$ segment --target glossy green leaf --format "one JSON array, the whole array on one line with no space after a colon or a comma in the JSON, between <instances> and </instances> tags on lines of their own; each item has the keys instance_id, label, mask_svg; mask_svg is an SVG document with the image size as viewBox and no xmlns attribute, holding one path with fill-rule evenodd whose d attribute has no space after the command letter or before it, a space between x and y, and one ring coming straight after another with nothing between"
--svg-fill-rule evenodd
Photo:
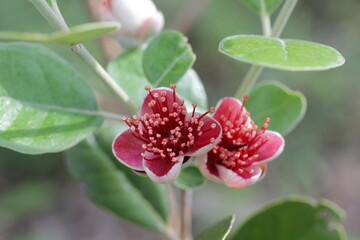
<instances>
[{"instance_id":1,"label":"glossy green leaf","mask_svg":"<svg viewBox=\"0 0 360 240\"><path fill-rule=\"evenodd\" d=\"M94 138L82 142L73 148L67 151L68 163L68 167L74 178L83 183L87 194L92 201L120 217L151 230L161 232L165 231L166 227L165 222L153 206L145 197L143 193L137 188L124 172L118 169L111 158L99 146Z\"/></svg>"},{"instance_id":2,"label":"glossy green leaf","mask_svg":"<svg viewBox=\"0 0 360 240\"><path fill-rule=\"evenodd\" d=\"M80 43L87 40L96 38L120 28L119 23L115 22L95 22L93 23L88 23L72 27L69 31L61 31L49 34L38 33L18 32L0 32L0 39L7 40L15 40L24 41L39 42L44 43L51 42L69 45Z\"/></svg>"},{"instance_id":3,"label":"glossy green leaf","mask_svg":"<svg viewBox=\"0 0 360 240\"><path fill-rule=\"evenodd\" d=\"M143 196L152 206L162 218L167 223L169 212L168 205L168 198L166 185L160 184L155 183L147 177L136 175L132 170L121 163L113 156L112 149L112 143L116 136L129 127L124 123L119 124L113 124L98 131L95 137L98 143L101 148L108 156L114 163L120 171L124 173L129 181Z\"/></svg>"},{"instance_id":4,"label":"glossy green leaf","mask_svg":"<svg viewBox=\"0 0 360 240\"><path fill-rule=\"evenodd\" d=\"M91 90L82 80L72 67L57 56L45 48L33 44L17 43L0 43L0 146L6 147L22 153L36 154L62 151L76 144L94 131L102 122L102 118L84 114L78 112L85 110L96 111L97 107L95 98Z\"/></svg>"},{"instance_id":5,"label":"glossy green leaf","mask_svg":"<svg viewBox=\"0 0 360 240\"><path fill-rule=\"evenodd\" d=\"M194 239L196 240L225 240L229 234L233 226L235 218L233 217L235 216L231 216L229 217L228 217L211 227L202 232L199 236Z\"/></svg>"},{"instance_id":6,"label":"glossy green leaf","mask_svg":"<svg viewBox=\"0 0 360 240\"><path fill-rule=\"evenodd\" d=\"M135 103L140 106L147 93L143 88L146 86L154 87L147 79L143 70L142 62L143 60L144 51L140 49L133 49L125 51L109 63L107 68L110 74L124 89ZM185 103L190 110L191 104L193 102L198 103L199 111L203 111L207 109L207 96L203 85L198 75L193 69L189 69L181 79L177 83L177 92L181 97L185 99ZM169 88L169 85L165 86Z\"/></svg>"},{"instance_id":7,"label":"glossy green leaf","mask_svg":"<svg viewBox=\"0 0 360 240\"><path fill-rule=\"evenodd\" d=\"M263 125L266 117L270 117L271 121L268 129L276 131L284 135L290 132L301 121L305 114L307 105L306 99L302 93L298 91L293 91L281 83L273 81L269 81L259 85L250 94L250 98L246 105L247 110L251 113L251 117L259 127Z\"/></svg>"},{"instance_id":8,"label":"glossy green leaf","mask_svg":"<svg viewBox=\"0 0 360 240\"><path fill-rule=\"evenodd\" d=\"M57 0L44 0L50 5L48 6L53 7L53 5L54 3L52 2Z\"/></svg>"},{"instance_id":9,"label":"glossy green leaf","mask_svg":"<svg viewBox=\"0 0 360 240\"><path fill-rule=\"evenodd\" d=\"M260 14L261 12L261 1L265 2L263 3L265 7L267 13L270 13L276 9L282 1L283 0L240 0L240 1L256 11Z\"/></svg>"},{"instance_id":10,"label":"glossy green leaf","mask_svg":"<svg viewBox=\"0 0 360 240\"><path fill-rule=\"evenodd\" d=\"M178 82L181 78L193 64L195 60L195 56L190 46L187 42L187 38L179 32L173 31L165 31L152 40L145 51L143 62L144 71L149 81L154 87L169 86L170 84Z\"/></svg>"},{"instance_id":11,"label":"glossy green leaf","mask_svg":"<svg viewBox=\"0 0 360 240\"><path fill-rule=\"evenodd\" d=\"M246 35L238 35L225 38L220 42L219 51L237 60L244 62L271 68L289 71L304 71L325 70L337 67L344 64L345 60L341 54L336 50L328 46L312 42L297 40L273 38L260 36Z\"/></svg>"},{"instance_id":12,"label":"glossy green leaf","mask_svg":"<svg viewBox=\"0 0 360 240\"><path fill-rule=\"evenodd\" d=\"M177 82L177 86L176 90L180 97L184 99L185 99L185 105L189 108L187 109L192 109L192 107L191 103L194 103L193 102L197 104L197 111L200 112L206 112L208 107L207 98L206 92L203 84L197 73L193 69L189 69L183 77Z\"/></svg>"},{"instance_id":13,"label":"glossy green leaf","mask_svg":"<svg viewBox=\"0 0 360 240\"><path fill-rule=\"evenodd\" d=\"M248 239L255 240L342 240L346 240L346 235L343 227L340 223L344 214L340 208L328 200L318 200L308 197L302 196L300 197L292 197L283 199L269 205L262 210L251 217L242 225L231 239L236 240Z\"/></svg>"},{"instance_id":14,"label":"glossy green leaf","mask_svg":"<svg viewBox=\"0 0 360 240\"><path fill-rule=\"evenodd\" d=\"M142 62L144 51L140 49L132 49L123 52L117 57L110 62L107 68L110 74L123 88L129 95L132 100L139 106L141 105L143 100L147 93L143 87L152 85L148 81L143 70L142 66Z\"/></svg>"},{"instance_id":15,"label":"glossy green leaf","mask_svg":"<svg viewBox=\"0 0 360 240\"><path fill-rule=\"evenodd\" d=\"M181 170L181 172L179 176L174 183L176 187L180 188L181 189L193 189L198 188L203 185L205 184L206 180L199 170L196 166L189 166Z\"/></svg>"}]
</instances>

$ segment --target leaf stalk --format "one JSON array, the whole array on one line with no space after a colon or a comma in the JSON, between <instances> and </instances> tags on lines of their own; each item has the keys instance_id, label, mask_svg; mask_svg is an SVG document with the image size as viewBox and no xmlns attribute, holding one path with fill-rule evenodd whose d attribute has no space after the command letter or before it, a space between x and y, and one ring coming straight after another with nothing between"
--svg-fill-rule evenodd
<instances>
[{"instance_id":1,"label":"leaf stalk","mask_svg":"<svg viewBox=\"0 0 360 240\"><path fill-rule=\"evenodd\" d=\"M116 95L122 102L131 113L135 113L137 111L137 107L133 101L131 100L129 96L124 90L108 73L89 52L82 44L77 44L70 49L81 58L103 81ZM52 7L44 0L29 0L37 9L40 13L49 23L55 30L69 31L69 28L66 23L61 13L55 0L52 1Z\"/></svg>"}]
</instances>

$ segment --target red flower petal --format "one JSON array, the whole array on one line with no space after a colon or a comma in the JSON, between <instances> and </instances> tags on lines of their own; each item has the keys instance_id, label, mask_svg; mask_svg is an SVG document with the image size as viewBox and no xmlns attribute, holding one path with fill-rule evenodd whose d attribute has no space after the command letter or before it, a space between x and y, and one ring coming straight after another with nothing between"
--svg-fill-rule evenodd
<instances>
[{"instance_id":1,"label":"red flower petal","mask_svg":"<svg viewBox=\"0 0 360 240\"><path fill-rule=\"evenodd\" d=\"M222 130L220 125L216 120L211 117L207 116L205 116L200 119L204 122L204 124L201 129L202 133L202 135L197 137L195 140L195 144L194 145L185 155L192 156L198 156L204 154L205 154L211 150L216 144L218 144L221 139L222 134ZM188 113L187 117L189 118L193 115L190 113Z\"/></svg>"},{"instance_id":2,"label":"red flower petal","mask_svg":"<svg viewBox=\"0 0 360 240\"><path fill-rule=\"evenodd\" d=\"M151 159L153 160L143 160L144 168L149 178L155 182L160 183L170 183L174 181L178 176L180 173L184 156L179 156L179 161L175 163L173 162L169 159L164 159L150 153L146 152L146 158Z\"/></svg>"},{"instance_id":3,"label":"red flower petal","mask_svg":"<svg viewBox=\"0 0 360 240\"><path fill-rule=\"evenodd\" d=\"M180 102L180 99L175 94L175 100L174 97L174 92L172 89L166 88L156 88L158 89L151 90L144 99L141 109L141 114L139 115L143 115L146 113L150 114L157 113L162 113L162 109L154 109L148 105L153 100L154 100L153 96L157 95L161 96L161 92L166 92L166 100L163 104L168 106L169 108L168 112L173 112L173 103L176 102ZM160 101L158 98L157 101Z\"/></svg>"},{"instance_id":4,"label":"red flower petal","mask_svg":"<svg viewBox=\"0 0 360 240\"><path fill-rule=\"evenodd\" d=\"M221 165L217 165L217 166L219 173L220 178L226 186L234 188L244 188L249 186L253 184L262 179L266 171L266 165L264 164L262 165L253 166L247 170L253 169L253 173L251 174L242 174L240 175L229 169Z\"/></svg>"},{"instance_id":5,"label":"red flower petal","mask_svg":"<svg viewBox=\"0 0 360 240\"><path fill-rule=\"evenodd\" d=\"M255 161L260 163L261 161L261 164L268 162L278 157L283 151L285 145L285 141L283 137L277 132L266 130L268 131L265 131L264 137L270 137L270 139L259 148L256 152L259 156L257 157Z\"/></svg>"},{"instance_id":6,"label":"red flower petal","mask_svg":"<svg viewBox=\"0 0 360 240\"><path fill-rule=\"evenodd\" d=\"M235 98L229 97L227 97L220 100L215 108L216 110L213 116L216 120L220 121L222 115L228 116L227 117L227 119L233 123L237 120L239 119L239 117L238 113L242 110L241 114L242 114L246 113L246 109L243 106L242 102ZM250 122L250 118L249 116L248 122Z\"/></svg>"},{"instance_id":7,"label":"red flower petal","mask_svg":"<svg viewBox=\"0 0 360 240\"><path fill-rule=\"evenodd\" d=\"M145 150L143 149L142 148L142 142L137 139L132 133L133 132L129 129L128 129L115 138L115 139L112 146L113 152L116 158L125 165L133 169L138 171L142 171L144 170L142 162L142 158L141 153Z\"/></svg>"}]
</instances>

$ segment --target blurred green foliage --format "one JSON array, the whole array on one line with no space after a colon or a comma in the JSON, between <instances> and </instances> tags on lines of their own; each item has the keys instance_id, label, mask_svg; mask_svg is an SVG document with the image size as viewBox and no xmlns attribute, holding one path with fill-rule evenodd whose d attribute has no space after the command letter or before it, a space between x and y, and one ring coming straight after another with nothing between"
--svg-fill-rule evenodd
<instances>
[{"instance_id":1,"label":"blurred green foliage","mask_svg":"<svg viewBox=\"0 0 360 240\"><path fill-rule=\"evenodd\" d=\"M15 223L17 221L32 214L50 207L53 203L54 191L54 187L50 182L44 181L33 181L31 182L25 182L17 185L11 189L1 195L0 200L0 226L5 227Z\"/></svg>"}]
</instances>

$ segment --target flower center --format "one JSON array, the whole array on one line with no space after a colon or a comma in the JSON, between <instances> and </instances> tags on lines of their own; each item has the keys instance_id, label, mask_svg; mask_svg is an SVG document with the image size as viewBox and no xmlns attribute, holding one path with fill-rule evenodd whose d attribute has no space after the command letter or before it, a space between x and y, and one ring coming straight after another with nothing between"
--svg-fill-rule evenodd
<instances>
[{"instance_id":1,"label":"flower center","mask_svg":"<svg viewBox=\"0 0 360 240\"><path fill-rule=\"evenodd\" d=\"M244 109L244 105L248 99L247 95L244 99L243 104L239 111L235 112L232 107L229 107L229 111L225 114L221 115L219 123L222 125L223 133L221 142L213 148L211 154L217 155L217 163L230 169L239 174L249 173L248 174L254 173L252 169L248 169L258 157L257 151L261 147L270 139L264 135L270 121L270 118L266 118L261 130L253 121L250 120L250 113Z\"/></svg>"},{"instance_id":2,"label":"flower center","mask_svg":"<svg viewBox=\"0 0 360 240\"><path fill-rule=\"evenodd\" d=\"M169 87L174 91L170 92L165 90L156 91L151 91L149 86L144 88L149 92L151 99L147 106L151 109L153 113L146 113L140 117L134 116L131 118L124 118L123 120L130 128L134 136L143 142L142 146L144 150L142 157L148 161L155 160L160 158L170 160L176 163L179 161L179 156L183 155L194 147L197 138L210 129L203 130L204 123L201 119L210 112L214 111L213 107L207 112L202 115L195 113L196 107L195 103L192 104L193 108L192 114L188 114L184 105L184 100L177 97L175 90L176 86L173 84ZM212 124L211 129L216 128L216 124ZM216 141L212 137L210 143Z\"/></svg>"}]
</instances>

